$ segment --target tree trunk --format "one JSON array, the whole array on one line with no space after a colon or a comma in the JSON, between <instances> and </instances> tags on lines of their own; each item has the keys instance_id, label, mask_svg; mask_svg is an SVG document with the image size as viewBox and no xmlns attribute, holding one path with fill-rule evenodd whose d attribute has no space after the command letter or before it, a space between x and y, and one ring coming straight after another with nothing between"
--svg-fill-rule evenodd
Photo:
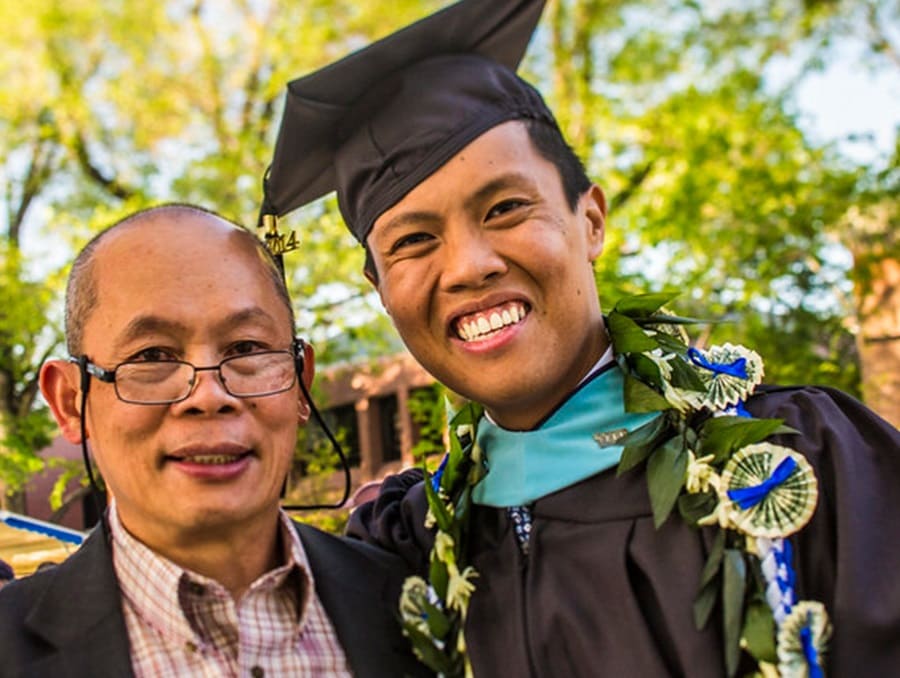
<instances>
[{"instance_id":1,"label":"tree trunk","mask_svg":"<svg viewBox=\"0 0 900 678\"><path fill-rule=\"evenodd\" d=\"M892 257L857 261L857 269L861 265L865 267L858 278L856 289L859 320L858 345L861 363L863 397L867 405L896 427L900 427L900 260Z\"/></svg>"}]
</instances>

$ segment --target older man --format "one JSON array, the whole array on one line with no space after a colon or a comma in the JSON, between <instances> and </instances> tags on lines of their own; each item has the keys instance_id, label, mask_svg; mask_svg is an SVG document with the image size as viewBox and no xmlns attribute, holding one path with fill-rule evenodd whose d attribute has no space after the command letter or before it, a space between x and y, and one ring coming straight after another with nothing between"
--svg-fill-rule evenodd
<instances>
[{"instance_id":1,"label":"older man","mask_svg":"<svg viewBox=\"0 0 900 678\"><path fill-rule=\"evenodd\" d=\"M394 615L401 571L391 557L295 523L279 508L279 497L291 463L298 428L310 414L297 380L310 384L314 372L312 348L293 337L293 313L282 278L269 255L253 235L218 216L194 207L175 205L142 211L107 229L87 245L74 263L67 290L66 329L70 360L51 360L42 367L41 388L66 438L75 444L89 439L95 462L112 497L109 512L82 548L60 566L5 588L0 596L0 672L1 676L284 676L395 676L420 670L403 646Z\"/></svg>"},{"instance_id":2,"label":"older man","mask_svg":"<svg viewBox=\"0 0 900 678\"><path fill-rule=\"evenodd\" d=\"M812 675L895 675L900 664L900 590L894 582L900 551L893 528L900 515L900 438L896 430L846 395L822 388L757 389L762 373L759 357L743 347L690 348L653 297L633 298L602 315L592 265L603 249L606 206L602 190L588 179L538 92L514 73L543 7L539 0L463 1L290 85L288 103L267 184L263 211L277 216L334 188L345 220L368 254L367 273L409 350L435 377L479 406L463 407L451 431L451 454L440 478L421 484L414 474L389 480L379 500L355 513L352 531L366 539L403 553L420 568L423 578L409 580L403 607L408 632L425 660L449 675L506 676L636 676Z\"/></svg>"}]
</instances>

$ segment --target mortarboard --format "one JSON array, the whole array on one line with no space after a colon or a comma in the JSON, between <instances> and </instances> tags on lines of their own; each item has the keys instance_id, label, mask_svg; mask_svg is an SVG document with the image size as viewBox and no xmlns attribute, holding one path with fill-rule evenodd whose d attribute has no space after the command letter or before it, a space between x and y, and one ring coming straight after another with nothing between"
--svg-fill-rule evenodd
<instances>
[{"instance_id":1,"label":"mortarboard","mask_svg":"<svg viewBox=\"0 0 900 678\"><path fill-rule=\"evenodd\" d=\"M557 124L538 91L515 74L543 8L545 0L462 0L311 74L290 82L273 160L266 175L261 216L281 216L336 189L343 220L362 244L376 219L474 139L501 122L529 117Z\"/></svg>"}]
</instances>

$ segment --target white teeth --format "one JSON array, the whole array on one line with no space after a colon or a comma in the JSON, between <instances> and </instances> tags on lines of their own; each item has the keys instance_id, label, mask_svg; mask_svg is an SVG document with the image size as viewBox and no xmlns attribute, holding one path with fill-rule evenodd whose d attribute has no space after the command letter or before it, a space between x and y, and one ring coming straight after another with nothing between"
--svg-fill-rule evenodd
<instances>
[{"instance_id":1,"label":"white teeth","mask_svg":"<svg viewBox=\"0 0 900 678\"><path fill-rule=\"evenodd\" d=\"M525 317L527 308L522 304L512 304L499 311L492 311L489 316L480 315L476 318L458 323L457 328L458 336L465 341L475 341L484 337L507 326L517 323Z\"/></svg>"}]
</instances>

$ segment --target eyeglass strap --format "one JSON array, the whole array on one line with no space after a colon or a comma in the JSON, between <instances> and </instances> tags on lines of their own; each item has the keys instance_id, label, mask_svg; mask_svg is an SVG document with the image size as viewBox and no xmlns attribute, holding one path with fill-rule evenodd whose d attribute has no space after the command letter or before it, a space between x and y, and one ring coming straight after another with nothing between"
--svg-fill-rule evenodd
<instances>
[{"instance_id":1,"label":"eyeglass strap","mask_svg":"<svg viewBox=\"0 0 900 678\"><path fill-rule=\"evenodd\" d=\"M309 510L341 508L345 505L349 497L351 485L351 476L349 464L341 445L331 431L315 404L303 380L304 352L306 345L305 341L299 337L295 337L293 342L295 366L298 381L302 392L318 425L325 434L333 448L339 456L344 473L344 492L342 498L335 504L293 505L283 505L282 508L290 510ZM287 479L286 478L283 490L286 489Z\"/></svg>"},{"instance_id":2,"label":"eyeglass strap","mask_svg":"<svg viewBox=\"0 0 900 678\"><path fill-rule=\"evenodd\" d=\"M81 393L81 405L79 414L82 457L91 490L91 494L99 520L103 528L104 534L109 541L108 527L104 517L104 509L99 500L102 492L95 478L88 453L86 429L86 408L91 376L87 368L88 360L87 355L82 354L74 361L79 365Z\"/></svg>"}]
</instances>

